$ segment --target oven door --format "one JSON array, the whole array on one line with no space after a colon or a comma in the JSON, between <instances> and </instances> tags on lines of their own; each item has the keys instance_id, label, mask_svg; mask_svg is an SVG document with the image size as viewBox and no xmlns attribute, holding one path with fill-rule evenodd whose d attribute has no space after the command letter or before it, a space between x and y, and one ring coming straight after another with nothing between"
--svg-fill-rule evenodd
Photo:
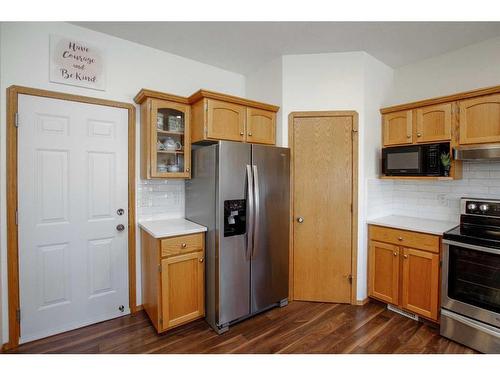
<instances>
[{"instance_id":1,"label":"oven door","mask_svg":"<svg viewBox=\"0 0 500 375\"><path fill-rule=\"evenodd\" d=\"M382 167L384 175L421 175L425 173L423 148L419 145L409 146L388 147L382 149Z\"/></svg>"},{"instance_id":2,"label":"oven door","mask_svg":"<svg viewBox=\"0 0 500 375\"><path fill-rule=\"evenodd\" d=\"M472 245L443 239L442 299L442 307L457 313L500 328L500 250L496 249Z\"/></svg>"}]
</instances>

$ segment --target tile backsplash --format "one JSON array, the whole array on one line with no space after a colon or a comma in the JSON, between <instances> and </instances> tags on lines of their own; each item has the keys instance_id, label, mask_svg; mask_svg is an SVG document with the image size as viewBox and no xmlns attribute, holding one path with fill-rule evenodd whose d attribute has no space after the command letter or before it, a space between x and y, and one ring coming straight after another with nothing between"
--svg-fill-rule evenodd
<instances>
[{"instance_id":1,"label":"tile backsplash","mask_svg":"<svg viewBox=\"0 0 500 375\"><path fill-rule=\"evenodd\" d=\"M465 196L500 199L500 161L465 161L463 165L463 176L462 180L444 181L387 180L375 179L369 179L367 183L367 194L368 200L367 217L372 218L392 214L458 222L459 218L459 199Z\"/></svg>"},{"instance_id":2,"label":"tile backsplash","mask_svg":"<svg viewBox=\"0 0 500 375\"><path fill-rule=\"evenodd\" d=\"M185 203L184 199L185 187L185 180L163 179L161 180L140 180L138 186L136 198L137 200L137 217L139 221L144 220L175 218L180 218L184 217L184 211Z\"/></svg>"}]
</instances>

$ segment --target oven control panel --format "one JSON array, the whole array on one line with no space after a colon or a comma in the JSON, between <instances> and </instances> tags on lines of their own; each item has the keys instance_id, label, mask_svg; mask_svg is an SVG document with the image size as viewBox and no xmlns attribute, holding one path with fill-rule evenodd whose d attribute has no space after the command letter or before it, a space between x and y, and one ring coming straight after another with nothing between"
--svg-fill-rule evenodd
<instances>
[{"instance_id":1,"label":"oven control panel","mask_svg":"<svg viewBox=\"0 0 500 375\"><path fill-rule=\"evenodd\" d=\"M461 203L461 213L468 215L476 215L494 217L500 217L500 200L483 200L467 198L462 198Z\"/></svg>"}]
</instances>

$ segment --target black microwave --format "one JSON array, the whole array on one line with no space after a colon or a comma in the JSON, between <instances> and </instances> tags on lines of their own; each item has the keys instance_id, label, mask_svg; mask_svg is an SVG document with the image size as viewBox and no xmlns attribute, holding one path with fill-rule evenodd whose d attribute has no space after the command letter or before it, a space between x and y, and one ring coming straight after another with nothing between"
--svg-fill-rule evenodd
<instances>
[{"instance_id":1,"label":"black microwave","mask_svg":"<svg viewBox=\"0 0 500 375\"><path fill-rule=\"evenodd\" d=\"M437 143L435 144L428 144L405 146L387 147L382 149L382 170L384 175L391 176L444 176L444 169L441 162L441 154L450 152L450 143Z\"/></svg>"}]
</instances>

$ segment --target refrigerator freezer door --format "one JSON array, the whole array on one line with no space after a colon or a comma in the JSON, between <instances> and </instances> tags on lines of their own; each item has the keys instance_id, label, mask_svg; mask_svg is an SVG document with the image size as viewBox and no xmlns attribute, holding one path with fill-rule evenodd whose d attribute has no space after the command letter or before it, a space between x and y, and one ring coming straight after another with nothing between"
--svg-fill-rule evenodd
<instances>
[{"instance_id":1,"label":"refrigerator freezer door","mask_svg":"<svg viewBox=\"0 0 500 375\"><path fill-rule=\"evenodd\" d=\"M288 297L289 257L289 248L290 198L289 187L290 183L289 176L290 171L289 162L290 158L289 149L270 146L252 145L252 158L255 186L255 215L253 247L251 254L251 312L255 313L273 305Z\"/></svg>"},{"instance_id":2,"label":"refrigerator freezer door","mask_svg":"<svg viewBox=\"0 0 500 375\"><path fill-rule=\"evenodd\" d=\"M227 236L224 235L224 220L231 220L231 217L225 219L224 210L224 203L228 201L247 199L247 165L250 165L251 146L243 143L229 142L219 142L219 148L218 161L219 165L218 178L217 221L218 219L218 239L219 249L218 270L217 274L219 295L218 300L218 325L222 326L234 320L250 314L250 263L247 252L247 233ZM233 215L239 215L235 211Z\"/></svg>"}]
</instances>

